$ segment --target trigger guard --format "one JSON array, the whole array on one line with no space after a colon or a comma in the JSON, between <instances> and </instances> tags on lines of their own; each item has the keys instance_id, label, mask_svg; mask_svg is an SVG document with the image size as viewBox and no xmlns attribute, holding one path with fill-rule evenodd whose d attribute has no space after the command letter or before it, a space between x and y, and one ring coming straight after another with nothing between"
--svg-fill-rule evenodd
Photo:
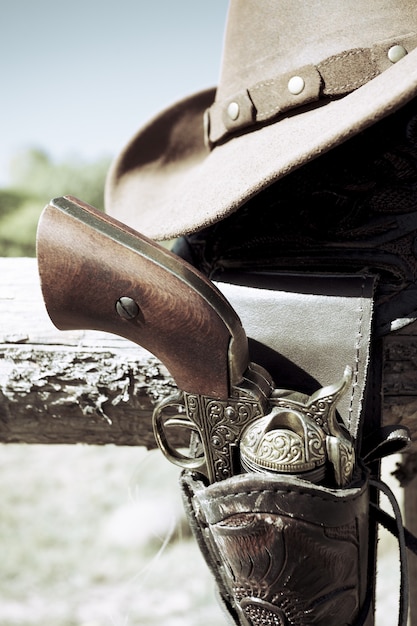
<instances>
[{"instance_id":1,"label":"trigger guard","mask_svg":"<svg viewBox=\"0 0 417 626\"><path fill-rule=\"evenodd\" d=\"M205 465L205 456L195 458L181 454L178 450L170 445L166 432L166 422L164 422L164 413L170 407L181 407L185 409L183 398L181 393L169 397L160 403L154 410L152 419L154 436L159 447L167 459L174 464L183 468L193 470L202 469ZM200 433L195 424L186 416L180 419L172 418L172 425L181 426L195 432Z\"/></svg>"}]
</instances>

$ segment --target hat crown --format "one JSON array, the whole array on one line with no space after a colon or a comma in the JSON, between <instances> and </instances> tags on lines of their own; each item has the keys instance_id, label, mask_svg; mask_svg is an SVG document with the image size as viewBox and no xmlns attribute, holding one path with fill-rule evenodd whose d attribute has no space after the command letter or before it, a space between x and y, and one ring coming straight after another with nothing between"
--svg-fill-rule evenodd
<instances>
[{"instance_id":1,"label":"hat crown","mask_svg":"<svg viewBox=\"0 0 417 626\"><path fill-rule=\"evenodd\" d=\"M217 99L223 99L256 82L269 79L273 76L293 71L307 64L315 64L344 51L359 48L368 48L386 40L403 37L417 30L417 0L336 0L292 0L231 0L228 15L220 80L217 92Z\"/></svg>"}]
</instances>

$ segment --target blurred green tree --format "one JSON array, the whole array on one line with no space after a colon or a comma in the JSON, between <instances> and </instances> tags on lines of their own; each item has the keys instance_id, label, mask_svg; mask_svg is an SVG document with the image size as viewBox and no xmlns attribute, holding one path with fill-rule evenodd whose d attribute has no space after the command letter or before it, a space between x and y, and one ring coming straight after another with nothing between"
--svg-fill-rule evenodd
<instances>
[{"instance_id":1,"label":"blurred green tree","mask_svg":"<svg viewBox=\"0 0 417 626\"><path fill-rule=\"evenodd\" d=\"M103 158L91 163L86 163L79 160L68 160L58 163L52 161L45 151L37 149L29 149L15 156L11 162L10 171L11 183L7 189L0 189L0 256L35 256L36 250L35 241L37 224L41 211L51 198L68 194L76 196L98 208L103 210L104 200L103 195L105 178L110 162L110 158Z\"/></svg>"}]
</instances>

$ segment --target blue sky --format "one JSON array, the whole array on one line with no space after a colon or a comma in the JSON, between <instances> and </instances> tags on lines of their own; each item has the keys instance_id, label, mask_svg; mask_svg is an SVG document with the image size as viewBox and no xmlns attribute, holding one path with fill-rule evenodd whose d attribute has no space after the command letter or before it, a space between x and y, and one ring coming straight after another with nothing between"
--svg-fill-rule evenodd
<instances>
[{"instance_id":1,"label":"blue sky","mask_svg":"<svg viewBox=\"0 0 417 626\"><path fill-rule=\"evenodd\" d=\"M166 106L186 95L217 83L220 67L223 36L228 4L227 0L116 0L0 0L1 30L0 44L1 100L0 185L7 184L9 160L22 150L31 147L42 148L56 160L77 156L89 160L105 155L114 156L143 123Z\"/></svg>"}]
</instances>

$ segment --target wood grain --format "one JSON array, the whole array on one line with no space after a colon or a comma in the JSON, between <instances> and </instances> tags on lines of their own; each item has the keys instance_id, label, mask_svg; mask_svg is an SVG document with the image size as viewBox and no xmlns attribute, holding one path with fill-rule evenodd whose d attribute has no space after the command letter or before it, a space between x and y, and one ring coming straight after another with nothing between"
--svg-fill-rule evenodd
<instances>
[{"instance_id":1,"label":"wood grain","mask_svg":"<svg viewBox=\"0 0 417 626\"><path fill-rule=\"evenodd\" d=\"M238 352L241 357L236 382L240 382L248 363L247 341L238 316L210 281L174 254L142 236L127 229L115 220L75 199L62 198L54 201L44 211L38 227L38 255L44 298L51 318L60 329L96 329L124 337L146 348L164 363L182 390L225 400L230 394L229 346L242 345ZM136 305L136 315L126 320L117 313L116 304L124 296Z\"/></svg>"}]
</instances>

